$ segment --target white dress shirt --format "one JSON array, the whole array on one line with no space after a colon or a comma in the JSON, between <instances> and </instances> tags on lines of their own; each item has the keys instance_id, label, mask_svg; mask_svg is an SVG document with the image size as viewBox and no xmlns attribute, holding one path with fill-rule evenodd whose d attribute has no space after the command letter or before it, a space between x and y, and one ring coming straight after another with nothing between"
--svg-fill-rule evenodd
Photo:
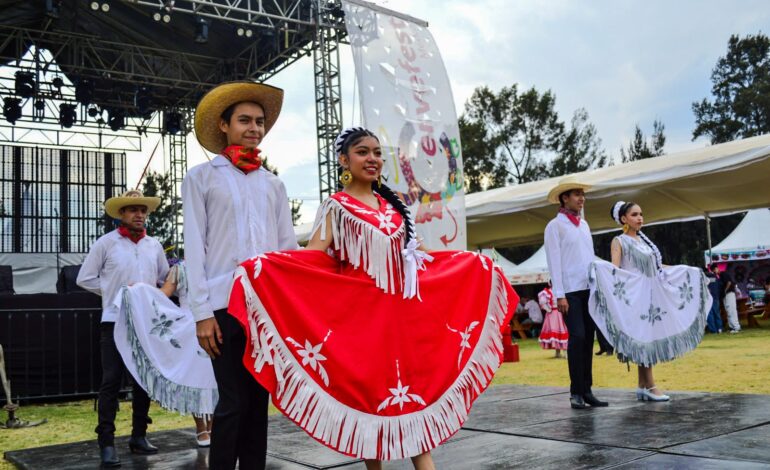
<instances>
[{"instance_id":1,"label":"white dress shirt","mask_svg":"<svg viewBox=\"0 0 770 470\"><path fill-rule=\"evenodd\" d=\"M115 297L122 286L141 282L157 287L164 282L169 269L162 245L154 238L146 236L135 243L114 230L100 237L91 247L79 272L76 283L84 289L101 296L103 309L101 322L116 322L118 315L118 309L114 302Z\"/></svg>"},{"instance_id":2,"label":"white dress shirt","mask_svg":"<svg viewBox=\"0 0 770 470\"><path fill-rule=\"evenodd\" d=\"M588 224L581 218L579 226L575 226L566 215L560 213L547 224L545 231L545 248L548 267L551 275L552 291L556 298L564 298L566 293L587 290L589 286L588 281L589 267L595 256L592 238Z\"/></svg>"},{"instance_id":3,"label":"white dress shirt","mask_svg":"<svg viewBox=\"0 0 770 470\"><path fill-rule=\"evenodd\" d=\"M227 306L233 274L239 264L257 255L265 252L298 248L285 187L279 178L263 168L246 174L236 167L226 158L220 155L211 161L195 166L186 174L182 186L182 194L184 225L185 265L187 270L191 311L197 322L214 316L213 312Z\"/></svg>"},{"instance_id":4,"label":"white dress shirt","mask_svg":"<svg viewBox=\"0 0 770 470\"><path fill-rule=\"evenodd\" d=\"M529 319L534 323L543 323L543 315L539 305L537 301L530 299L525 305L525 309L527 310Z\"/></svg>"}]
</instances>

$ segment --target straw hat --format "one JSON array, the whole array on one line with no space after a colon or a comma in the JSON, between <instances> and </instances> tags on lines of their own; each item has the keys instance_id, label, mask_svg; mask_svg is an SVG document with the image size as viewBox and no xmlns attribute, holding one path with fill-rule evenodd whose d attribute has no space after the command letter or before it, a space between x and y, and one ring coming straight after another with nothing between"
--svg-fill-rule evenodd
<instances>
[{"instance_id":1,"label":"straw hat","mask_svg":"<svg viewBox=\"0 0 770 470\"><path fill-rule=\"evenodd\" d=\"M221 84L209 91L198 103L195 114L195 134L201 145L207 150L213 153L218 153L227 146L227 139L225 134L220 130L219 126L221 115L229 106L241 102L254 102L261 105L265 114L265 134L269 131L275 123L281 110L283 99L283 90L272 86L248 81L236 81Z\"/></svg>"},{"instance_id":2,"label":"straw hat","mask_svg":"<svg viewBox=\"0 0 770 470\"><path fill-rule=\"evenodd\" d=\"M575 189L580 189L587 190L591 188L591 186L580 182L573 176L569 176L560 180L558 184L553 188L550 191L548 195L548 202L555 204L560 204L559 197L562 193Z\"/></svg>"},{"instance_id":3,"label":"straw hat","mask_svg":"<svg viewBox=\"0 0 770 470\"><path fill-rule=\"evenodd\" d=\"M139 190L130 190L123 193L122 195L110 198L104 204L105 211L107 215L115 219L120 219L121 217L120 210L125 207L134 205L139 206L146 206L149 213L157 209L161 201L159 197L145 197Z\"/></svg>"}]
</instances>

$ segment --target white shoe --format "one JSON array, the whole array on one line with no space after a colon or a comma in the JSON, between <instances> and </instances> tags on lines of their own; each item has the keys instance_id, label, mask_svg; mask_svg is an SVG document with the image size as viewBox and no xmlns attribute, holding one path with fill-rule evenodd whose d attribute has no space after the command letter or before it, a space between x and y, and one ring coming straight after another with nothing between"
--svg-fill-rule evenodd
<instances>
[{"instance_id":1,"label":"white shoe","mask_svg":"<svg viewBox=\"0 0 770 470\"><path fill-rule=\"evenodd\" d=\"M642 401L660 402L669 401L670 397L667 395L656 395L650 392L658 387L654 386L648 389L646 388L637 388L636 394L637 400Z\"/></svg>"},{"instance_id":2,"label":"white shoe","mask_svg":"<svg viewBox=\"0 0 770 470\"><path fill-rule=\"evenodd\" d=\"M730 334L736 334L740 333L741 330L738 330L734 329L729 331Z\"/></svg>"},{"instance_id":3,"label":"white shoe","mask_svg":"<svg viewBox=\"0 0 770 470\"><path fill-rule=\"evenodd\" d=\"M209 431L204 431L196 434L196 440L198 447L203 447L201 448L209 447L211 442L210 439L210 433ZM203 435L208 435L207 439L203 439L199 438Z\"/></svg>"}]
</instances>

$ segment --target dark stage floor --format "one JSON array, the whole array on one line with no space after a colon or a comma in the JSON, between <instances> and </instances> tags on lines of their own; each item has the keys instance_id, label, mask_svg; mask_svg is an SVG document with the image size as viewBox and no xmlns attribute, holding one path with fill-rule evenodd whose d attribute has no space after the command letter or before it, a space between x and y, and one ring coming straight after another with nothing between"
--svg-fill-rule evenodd
<instances>
[{"instance_id":1,"label":"dark stage floor","mask_svg":"<svg viewBox=\"0 0 770 470\"><path fill-rule=\"evenodd\" d=\"M459 469L552 468L557 470L584 468L648 469L770 469L770 396L729 394L672 393L672 402L654 404L637 402L631 390L595 389L597 396L610 400L610 407L585 410L569 409L568 392L564 388L521 386L494 386L478 400L466 425L455 437L433 452L437 469ZM325 448L281 416L272 416L270 423L268 468L286 470L339 468L344 470L363 469L364 464ZM152 433L151 441L162 449L160 454L149 457L137 457L129 455L125 437L117 441L124 469L206 469L207 450L192 448L194 432L190 429ZM24 469L89 469L98 467L98 451L95 441L8 452L4 457ZM384 469L409 469L413 466L407 461L385 463Z\"/></svg>"}]
</instances>

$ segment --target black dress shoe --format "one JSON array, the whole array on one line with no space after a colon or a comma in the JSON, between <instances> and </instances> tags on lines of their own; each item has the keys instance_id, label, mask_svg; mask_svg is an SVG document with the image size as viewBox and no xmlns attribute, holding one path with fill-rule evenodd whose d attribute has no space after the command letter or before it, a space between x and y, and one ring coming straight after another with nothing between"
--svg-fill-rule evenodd
<instances>
[{"instance_id":1,"label":"black dress shoe","mask_svg":"<svg viewBox=\"0 0 770 470\"><path fill-rule=\"evenodd\" d=\"M144 455L154 454L158 452L158 448L154 446L147 440L146 436L132 436L129 441L128 445L132 453Z\"/></svg>"},{"instance_id":2,"label":"black dress shoe","mask_svg":"<svg viewBox=\"0 0 770 470\"><path fill-rule=\"evenodd\" d=\"M104 468L116 468L121 466L121 462L117 454L116 450L114 446L107 446L100 449L101 467Z\"/></svg>"},{"instance_id":3,"label":"black dress shoe","mask_svg":"<svg viewBox=\"0 0 770 470\"><path fill-rule=\"evenodd\" d=\"M599 400L590 392L583 395L582 397L585 403L593 407L607 407L609 402Z\"/></svg>"},{"instance_id":4,"label":"black dress shoe","mask_svg":"<svg viewBox=\"0 0 770 470\"><path fill-rule=\"evenodd\" d=\"M572 394L570 397L570 402L571 408L576 409L584 409L588 407L588 406L585 402L583 397L580 395L576 394Z\"/></svg>"},{"instance_id":5,"label":"black dress shoe","mask_svg":"<svg viewBox=\"0 0 770 470\"><path fill-rule=\"evenodd\" d=\"M594 354L597 356L599 356L605 353L605 351L604 350L600 350Z\"/></svg>"}]
</instances>

